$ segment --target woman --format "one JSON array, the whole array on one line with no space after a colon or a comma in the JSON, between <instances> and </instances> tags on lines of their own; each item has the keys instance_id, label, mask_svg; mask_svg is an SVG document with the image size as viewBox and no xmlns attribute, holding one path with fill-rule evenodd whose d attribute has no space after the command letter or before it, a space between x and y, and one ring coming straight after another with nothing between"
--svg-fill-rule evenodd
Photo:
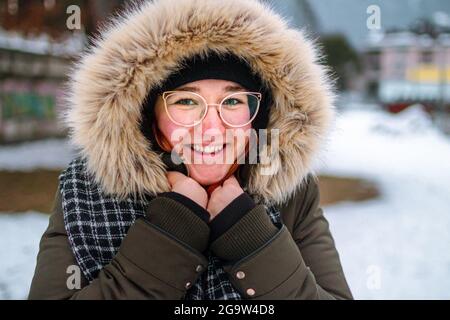
<instances>
[{"instance_id":1,"label":"woman","mask_svg":"<svg viewBox=\"0 0 450 320\"><path fill-rule=\"evenodd\" d=\"M41 241L35 274L29 295L29 299L352 299L327 222L319 205L319 190L311 171L312 161L324 138L333 115L332 93L324 68L316 63L317 55L312 44L298 30L290 29L285 21L266 6L256 1L225 1L165 0L146 3L117 19L78 64L70 82L69 109L65 118L80 154L61 175L50 224ZM264 142L263 132L253 129L268 129L268 136L279 136L278 140L267 139L267 145L257 149L256 161L252 161L253 141ZM240 132L256 132L256 140L251 133L238 140Z\"/></svg>"}]
</instances>

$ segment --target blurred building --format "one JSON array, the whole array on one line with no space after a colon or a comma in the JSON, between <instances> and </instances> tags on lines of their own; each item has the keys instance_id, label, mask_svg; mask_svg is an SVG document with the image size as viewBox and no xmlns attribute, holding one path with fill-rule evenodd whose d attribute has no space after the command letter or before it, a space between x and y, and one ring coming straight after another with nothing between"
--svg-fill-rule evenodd
<instances>
[{"instance_id":1,"label":"blurred building","mask_svg":"<svg viewBox=\"0 0 450 320\"><path fill-rule=\"evenodd\" d=\"M87 42L87 36L95 32L99 23L120 6L124 1L52 0L0 0L0 143L21 141L65 134L58 125L57 115L64 106L63 97L65 81L72 61L81 53ZM81 20L80 28L76 30L69 30L66 23L69 16L66 9L72 5L80 6Z\"/></svg>"},{"instance_id":2,"label":"blurred building","mask_svg":"<svg viewBox=\"0 0 450 320\"><path fill-rule=\"evenodd\" d=\"M62 107L63 84L66 79L66 74L72 58L84 47L84 38L75 36L69 37L62 43L55 43L45 35L31 39L25 38L16 33L0 30L0 142L12 142L49 136L56 136L64 134L57 125L56 116L58 109Z\"/></svg>"},{"instance_id":3,"label":"blurred building","mask_svg":"<svg viewBox=\"0 0 450 320\"><path fill-rule=\"evenodd\" d=\"M370 38L364 55L366 70L365 75L368 85L368 92L374 96L386 107L393 112L397 112L414 103L422 103L428 110L441 112L450 111L450 33L429 34L425 33L420 34L410 31L397 31L385 33L374 33Z\"/></svg>"},{"instance_id":4,"label":"blurred building","mask_svg":"<svg viewBox=\"0 0 450 320\"><path fill-rule=\"evenodd\" d=\"M0 143L21 141L65 134L58 126L57 116L64 107L63 95L66 78L72 61L82 51L91 35L95 35L99 25L113 13L133 1L124 0L0 0ZM269 1L273 7L287 17L292 25L306 27L312 35L318 31L317 20L307 0L287 0L281 2ZM81 14L81 25L79 30L69 30L66 23L69 16L66 9L73 5L79 6Z\"/></svg>"}]
</instances>

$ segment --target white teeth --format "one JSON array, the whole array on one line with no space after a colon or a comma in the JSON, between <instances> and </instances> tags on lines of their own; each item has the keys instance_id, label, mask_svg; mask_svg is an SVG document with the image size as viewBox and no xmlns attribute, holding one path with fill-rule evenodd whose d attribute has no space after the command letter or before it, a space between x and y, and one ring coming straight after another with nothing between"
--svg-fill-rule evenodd
<instances>
[{"instance_id":1,"label":"white teeth","mask_svg":"<svg viewBox=\"0 0 450 320\"><path fill-rule=\"evenodd\" d=\"M211 154L212 153L216 153L221 151L222 149L223 151L223 145L219 146L206 146L204 147L198 144L194 144L193 147L194 150L198 152Z\"/></svg>"},{"instance_id":2,"label":"white teeth","mask_svg":"<svg viewBox=\"0 0 450 320\"><path fill-rule=\"evenodd\" d=\"M214 147L210 146L206 146L205 148L204 146L204 151L202 152L207 153L212 153L214 151Z\"/></svg>"}]
</instances>

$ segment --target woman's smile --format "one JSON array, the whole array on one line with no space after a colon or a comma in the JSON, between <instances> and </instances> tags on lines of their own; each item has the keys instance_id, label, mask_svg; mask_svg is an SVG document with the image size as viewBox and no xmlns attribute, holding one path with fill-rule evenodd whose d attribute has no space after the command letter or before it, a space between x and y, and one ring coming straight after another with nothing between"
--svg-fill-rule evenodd
<instances>
[{"instance_id":1,"label":"woman's smile","mask_svg":"<svg viewBox=\"0 0 450 320\"><path fill-rule=\"evenodd\" d=\"M192 165L203 164L207 165L218 164L232 164L235 158L234 145L233 143L229 143L217 144L212 143L208 144L188 144L184 146L183 153L183 157L188 165Z\"/></svg>"},{"instance_id":2,"label":"woman's smile","mask_svg":"<svg viewBox=\"0 0 450 320\"><path fill-rule=\"evenodd\" d=\"M226 146L226 144L216 145L211 145L203 146L200 144L192 144L191 147L191 149L198 153L214 155L223 151Z\"/></svg>"}]
</instances>

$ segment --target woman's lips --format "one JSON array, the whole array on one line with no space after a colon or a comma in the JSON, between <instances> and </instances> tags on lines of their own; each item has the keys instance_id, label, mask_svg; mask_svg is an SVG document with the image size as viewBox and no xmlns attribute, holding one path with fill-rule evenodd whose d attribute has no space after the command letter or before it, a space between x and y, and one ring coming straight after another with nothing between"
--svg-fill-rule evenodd
<instances>
[{"instance_id":1,"label":"woman's lips","mask_svg":"<svg viewBox=\"0 0 450 320\"><path fill-rule=\"evenodd\" d=\"M203 146L199 144L193 144L192 146L191 144L191 149L199 153L208 154L218 153L222 151L226 146L226 144L218 145L213 145Z\"/></svg>"},{"instance_id":2,"label":"woman's lips","mask_svg":"<svg viewBox=\"0 0 450 320\"><path fill-rule=\"evenodd\" d=\"M227 152L227 147L232 144L229 143L219 145L212 145L204 146L197 144L193 144L185 145L185 149L184 158L185 160L190 159L190 163L197 164L210 164L212 160L215 164L224 163L222 164L228 163L226 159L222 159L228 157Z\"/></svg>"}]
</instances>

